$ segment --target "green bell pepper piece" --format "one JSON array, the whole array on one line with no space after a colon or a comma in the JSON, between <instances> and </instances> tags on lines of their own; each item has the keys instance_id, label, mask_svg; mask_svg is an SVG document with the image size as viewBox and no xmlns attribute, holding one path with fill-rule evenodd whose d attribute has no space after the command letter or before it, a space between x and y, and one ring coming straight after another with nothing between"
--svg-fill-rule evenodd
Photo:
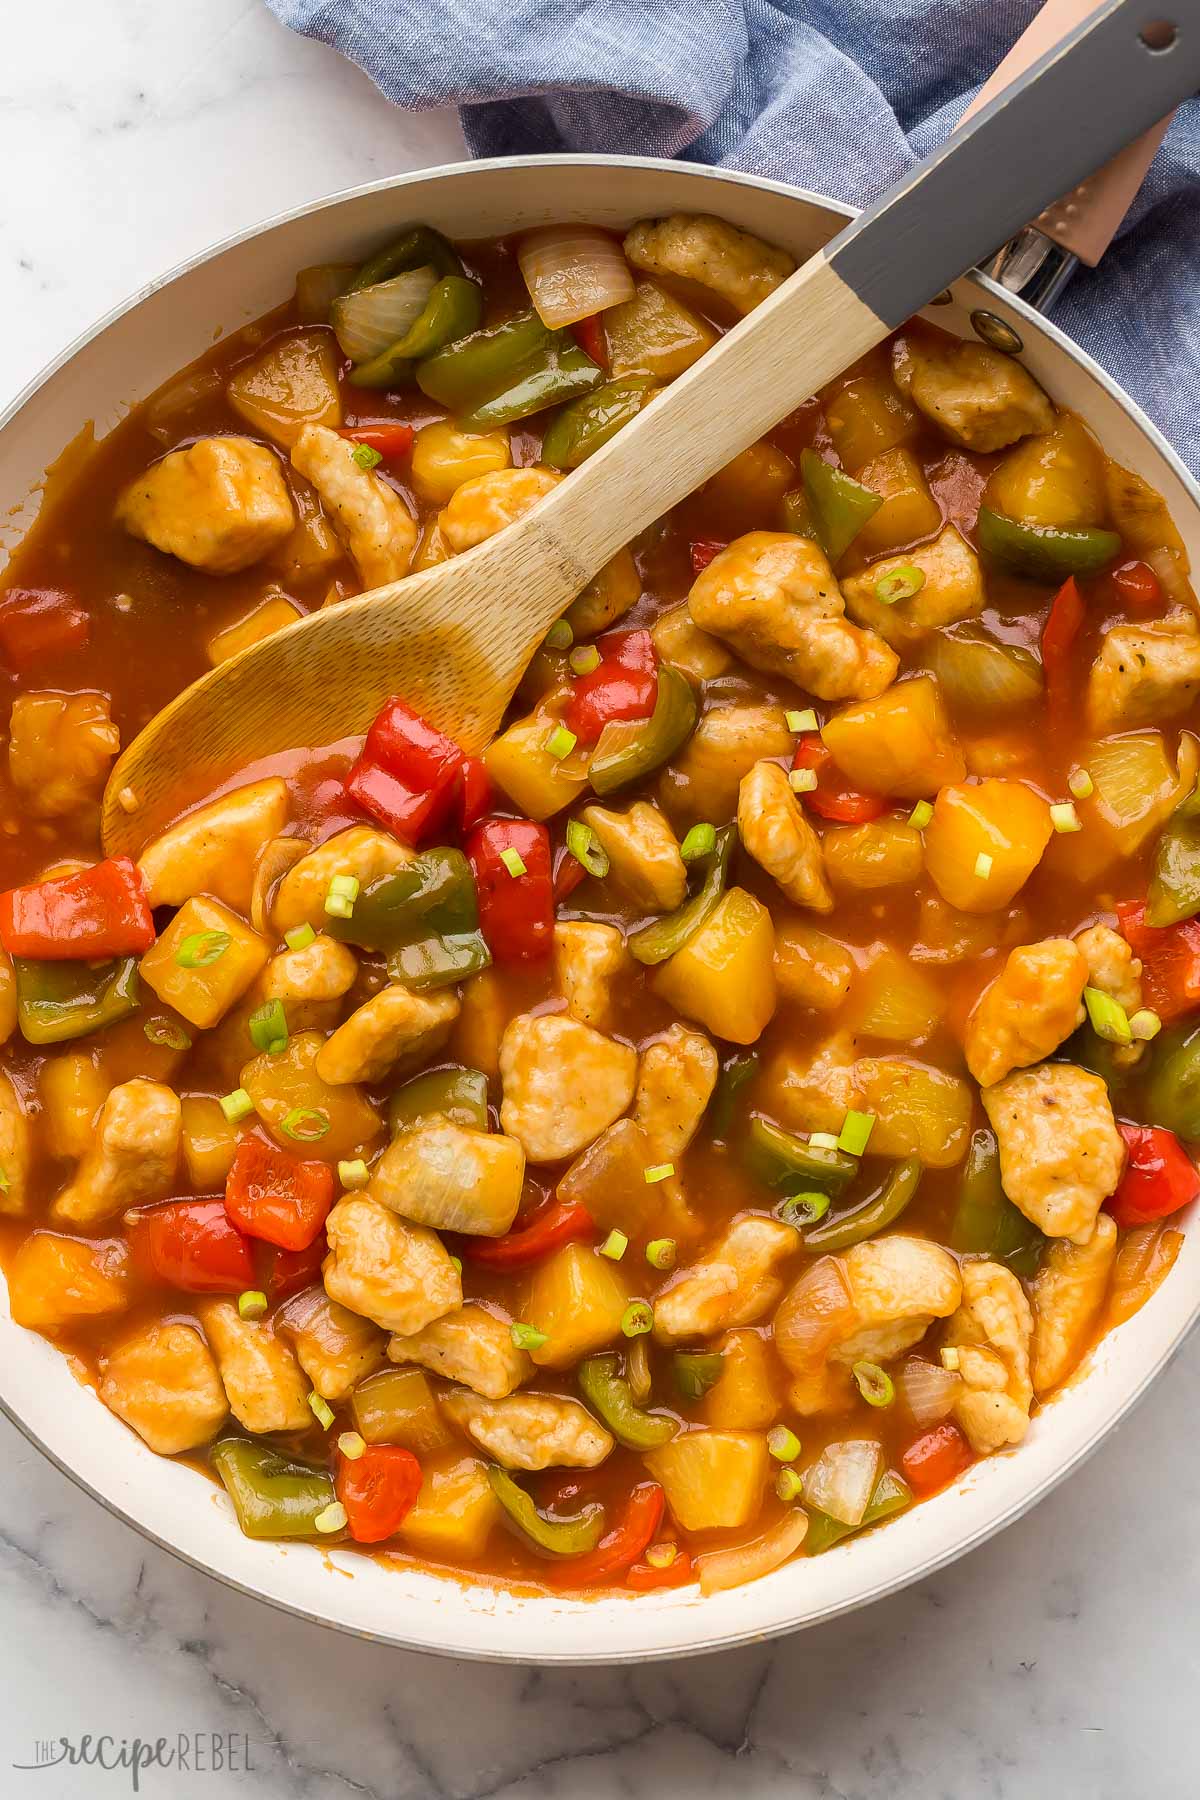
<instances>
[{"instance_id":1,"label":"green bell pepper piece","mask_svg":"<svg viewBox=\"0 0 1200 1800\"><path fill-rule=\"evenodd\" d=\"M1094 527L1066 529L1031 525L1013 520L986 507L979 508L976 533L979 547L985 556L1018 574L1048 581L1064 581L1068 576L1093 573L1112 561L1121 550L1121 538L1116 532Z\"/></svg>"},{"instance_id":2,"label":"green bell pepper piece","mask_svg":"<svg viewBox=\"0 0 1200 1800\"><path fill-rule=\"evenodd\" d=\"M785 493L780 503L782 529L810 539L816 538L816 530L811 509L803 488L796 488Z\"/></svg>"},{"instance_id":3,"label":"green bell pepper piece","mask_svg":"<svg viewBox=\"0 0 1200 1800\"><path fill-rule=\"evenodd\" d=\"M784 1129L760 1114L754 1114L751 1119L744 1150L744 1159L751 1173L766 1185L780 1191L795 1193L812 1189L836 1196L858 1174L858 1159L840 1150L812 1146L803 1138Z\"/></svg>"},{"instance_id":4,"label":"green bell pepper piece","mask_svg":"<svg viewBox=\"0 0 1200 1800\"><path fill-rule=\"evenodd\" d=\"M1195 916L1200 910L1200 821L1191 810L1191 801L1186 801L1169 819L1159 839L1147 898L1146 921L1150 926L1167 926Z\"/></svg>"},{"instance_id":5,"label":"green bell pepper piece","mask_svg":"<svg viewBox=\"0 0 1200 1800\"><path fill-rule=\"evenodd\" d=\"M625 424L640 412L653 385L653 377L633 375L609 382L563 407L547 428L543 441L541 462L563 470L575 469L612 437Z\"/></svg>"},{"instance_id":6,"label":"green bell pepper piece","mask_svg":"<svg viewBox=\"0 0 1200 1800\"><path fill-rule=\"evenodd\" d=\"M416 368L416 383L427 396L448 408L467 427L482 429L523 418L552 405L570 400L603 384L603 371L583 352L569 332L548 330L532 309L496 326L478 330L423 359Z\"/></svg>"},{"instance_id":7,"label":"green bell pepper piece","mask_svg":"<svg viewBox=\"0 0 1200 1800\"><path fill-rule=\"evenodd\" d=\"M388 956L388 969L391 980L417 991L425 991L461 981L489 966L492 960L490 951L480 931L450 934L399 947Z\"/></svg>"},{"instance_id":8,"label":"green bell pepper piece","mask_svg":"<svg viewBox=\"0 0 1200 1800\"><path fill-rule=\"evenodd\" d=\"M660 963L678 951L710 917L725 890L736 830L732 825L717 830L714 851L695 865L704 872L699 889L675 911L644 927L630 937L628 947L637 960L647 966Z\"/></svg>"},{"instance_id":9,"label":"green bell pepper piece","mask_svg":"<svg viewBox=\"0 0 1200 1800\"><path fill-rule=\"evenodd\" d=\"M818 540L831 563L837 563L866 523L884 502L882 497L825 461L812 449L801 452L801 473L804 495Z\"/></svg>"},{"instance_id":10,"label":"green bell pepper piece","mask_svg":"<svg viewBox=\"0 0 1200 1800\"><path fill-rule=\"evenodd\" d=\"M695 725L699 709L693 687L678 669L664 663L659 666L656 704L650 719L638 722L612 721L604 727L588 766L588 780L597 794L603 797L641 779L670 759L689 737Z\"/></svg>"},{"instance_id":11,"label":"green bell pepper piece","mask_svg":"<svg viewBox=\"0 0 1200 1800\"><path fill-rule=\"evenodd\" d=\"M391 1134L414 1127L433 1114L442 1114L460 1127L487 1132L489 1125L487 1076L480 1071L472 1069L445 1069L427 1072L409 1081L393 1092L388 1103L388 1121Z\"/></svg>"},{"instance_id":12,"label":"green bell pepper piece","mask_svg":"<svg viewBox=\"0 0 1200 1800\"><path fill-rule=\"evenodd\" d=\"M958 1202L950 1233L950 1247L964 1254L981 1254L1007 1265L1020 1275L1031 1278L1037 1273L1047 1243L1044 1236L1007 1197L1001 1184L999 1154L995 1138L989 1129L978 1129L973 1135L960 1186Z\"/></svg>"},{"instance_id":13,"label":"green bell pepper piece","mask_svg":"<svg viewBox=\"0 0 1200 1800\"><path fill-rule=\"evenodd\" d=\"M688 1402L698 1402L717 1384L723 1373L723 1355L719 1352L677 1351L672 1356L673 1375L679 1392Z\"/></svg>"},{"instance_id":14,"label":"green bell pepper piece","mask_svg":"<svg viewBox=\"0 0 1200 1800\"><path fill-rule=\"evenodd\" d=\"M811 1229L804 1236L804 1247L807 1251L824 1253L842 1251L877 1234L895 1222L915 1195L922 1176L922 1165L915 1156L895 1164L879 1192L847 1214Z\"/></svg>"},{"instance_id":15,"label":"green bell pepper piece","mask_svg":"<svg viewBox=\"0 0 1200 1800\"><path fill-rule=\"evenodd\" d=\"M605 1510L599 1502L590 1502L576 1515L561 1519L547 1518L538 1511L531 1496L505 1470L494 1464L488 1468L489 1483L506 1516L505 1523L535 1549L547 1555L557 1557L576 1556L593 1550L605 1531Z\"/></svg>"},{"instance_id":16,"label":"green bell pepper piece","mask_svg":"<svg viewBox=\"0 0 1200 1800\"><path fill-rule=\"evenodd\" d=\"M808 1508L810 1524L803 1544L808 1554L819 1554L843 1539L903 1510L912 1503L912 1491L900 1476L888 1471L881 1476L859 1526L850 1526L814 1508Z\"/></svg>"},{"instance_id":17,"label":"green bell pepper piece","mask_svg":"<svg viewBox=\"0 0 1200 1800\"><path fill-rule=\"evenodd\" d=\"M757 1051L733 1054L722 1067L709 1112L709 1127L713 1141L721 1143L726 1142L731 1134L738 1114L742 1091L757 1073L760 1059Z\"/></svg>"},{"instance_id":18,"label":"green bell pepper piece","mask_svg":"<svg viewBox=\"0 0 1200 1800\"><path fill-rule=\"evenodd\" d=\"M126 957L96 965L67 961L45 961L13 957L17 997L18 1020L21 1033L28 1042L41 1045L73 1039L114 1024L138 1010L140 1001L137 957Z\"/></svg>"},{"instance_id":19,"label":"green bell pepper piece","mask_svg":"<svg viewBox=\"0 0 1200 1800\"><path fill-rule=\"evenodd\" d=\"M233 1503L242 1532L250 1538L293 1538L322 1537L315 1524L316 1517L336 1500L333 1475L287 1457L262 1444L231 1438L217 1443L210 1453L211 1461Z\"/></svg>"},{"instance_id":20,"label":"green bell pepper piece","mask_svg":"<svg viewBox=\"0 0 1200 1800\"><path fill-rule=\"evenodd\" d=\"M1144 1115L1147 1122L1170 1130L1183 1139L1200 1140L1200 1029L1193 1024L1179 1026L1161 1033L1151 1044L1151 1066L1144 1090Z\"/></svg>"},{"instance_id":21,"label":"green bell pepper piece","mask_svg":"<svg viewBox=\"0 0 1200 1800\"><path fill-rule=\"evenodd\" d=\"M362 264L346 292L353 292L383 282L401 273L430 265L439 276L463 276L463 264L448 240L428 225L419 225L411 228L398 239Z\"/></svg>"},{"instance_id":22,"label":"green bell pepper piece","mask_svg":"<svg viewBox=\"0 0 1200 1800\"><path fill-rule=\"evenodd\" d=\"M666 1414L646 1412L635 1403L628 1381L621 1376L618 1356L611 1353L586 1357L576 1369L577 1382L584 1397L619 1442L630 1450L647 1451L664 1445L676 1435L679 1428L676 1420Z\"/></svg>"},{"instance_id":23,"label":"green bell pepper piece","mask_svg":"<svg viewBox=\"0 0 1200 1800\"><path fill-rule=\"evenodd\" d=\"M368 950L387 953L391 978L419 990L447 985L489 965L490 954L478 926L477 892L468 862L460 850L436 847L420 854L402 868L371 883L360 894L349 919L329 918L324 927L329 935Z\"/></svg>"},{"instance_id":24,"label":"green bell pepper piece","mask_svg":"<svg viewBox=\"0 0 1200 1800\"><path fill-rule=\"evenodd\" d=\"M474 331L479 325L483 311L483 294L477 284L460 275L447 275L433 288L422 312L406 334L375 357L351 369L348 376L351 384L364 388L387 389L406 385L411 379L414 363Z\"/></svg>"}]
</instances>

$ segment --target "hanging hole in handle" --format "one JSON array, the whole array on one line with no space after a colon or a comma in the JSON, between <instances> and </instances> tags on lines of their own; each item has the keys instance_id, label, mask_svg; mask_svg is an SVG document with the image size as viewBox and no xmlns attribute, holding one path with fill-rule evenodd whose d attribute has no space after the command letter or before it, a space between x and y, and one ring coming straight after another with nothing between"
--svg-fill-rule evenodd
<instances>
[{"instance_id":1,"label":"hanging hole in handle","mask_svg":"<svg viewBox=\"0 0 1200 1800\"><path fill-rule=\"evenodd\" d=\"M1171 21L1161 20L1152 22L1145 26L1140 34L1140 39L1143 45L1155 55L1170 51L1176 44L1178 37L1178 27Z\"/></svg>"}]
</instances>

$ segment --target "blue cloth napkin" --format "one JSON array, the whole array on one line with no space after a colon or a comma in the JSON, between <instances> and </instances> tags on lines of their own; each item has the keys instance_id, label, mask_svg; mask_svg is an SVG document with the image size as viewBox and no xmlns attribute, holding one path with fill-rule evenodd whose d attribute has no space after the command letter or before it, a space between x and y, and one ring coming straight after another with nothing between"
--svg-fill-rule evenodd
<instances>
[{"instance_id":1,"label":"blue cloth napkin","mask_svg":"<svg viewBox=\"0 0 1200 1800\"><path fill-rule=\"evenodd\" d=\"M335 47L365 70L387 97L408 110L458 104L469 148L479 156L565 151L676 156L751 171L812 188L861 206L946 136L967 102L1038 10L1040 0L685 0L267 0L282 22ZM1080 270L1055 311L1055 321L1099 359L1155 420L1196 474L1200 472L1200 100L1193 99L1178 115L1122 232L1097 271Z\"/></svg>"}]
</instances>

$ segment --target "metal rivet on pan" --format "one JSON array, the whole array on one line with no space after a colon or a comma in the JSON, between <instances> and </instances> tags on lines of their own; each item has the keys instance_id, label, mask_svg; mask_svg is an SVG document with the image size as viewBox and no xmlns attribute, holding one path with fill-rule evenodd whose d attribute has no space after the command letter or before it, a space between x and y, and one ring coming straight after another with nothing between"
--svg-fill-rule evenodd
<instances>
[{"instance_id":1,"label":"metal rivet on pan","mask_svg":"<svg viewBox=\"0 0 1200 1800\"><path fill-rule=\"evenodd\" d=\"M998 351L1013 355L1019 354L1023 349L1023 340L1013 327L993 313L981 309L971 312L971 323L977 335L988 345Z\"/></svg>"}]
</instances>

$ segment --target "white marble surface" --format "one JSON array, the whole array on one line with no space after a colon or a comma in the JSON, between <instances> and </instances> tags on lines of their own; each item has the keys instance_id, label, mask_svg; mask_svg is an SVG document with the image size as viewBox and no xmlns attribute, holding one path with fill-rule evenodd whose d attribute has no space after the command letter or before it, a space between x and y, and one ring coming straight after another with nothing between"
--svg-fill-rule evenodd
<instances>
[{"instance_id":1,"label":"white marble surface","mask_svg":"<svg viewBox=\"0 0 1200 1800\"><path fill-rule=\"evenodd\" d=\"M546 1674L460 1665L380 1650L287 1620L176 1563L114 1521L0 1423L0 1796L46 1800L129 1794L128 1773L64 1767L23 1772L40 1738L228 1733L247 1738L253 1772L145 1773L140 1791L153 1799L417 1800L502 1795L542 1800L700 1800L737 1791L760 1800L1183 1800L1199 1790L1200 1712L1195 1703L1200 1567L1190 1540L1200 1469L1193 1386L1200 1377L1200 1342L1194 1343L1124 1428L1063 1491L967 1562L869 1612L775 1646L645 1670ZM452 158L462 145L452 116L401 119L354 69L279 29L256 0L10 0L0 42L0 404L68 338L138 283L217 236L284 206L397 169Z\"/></svg>"}]
</instances>

